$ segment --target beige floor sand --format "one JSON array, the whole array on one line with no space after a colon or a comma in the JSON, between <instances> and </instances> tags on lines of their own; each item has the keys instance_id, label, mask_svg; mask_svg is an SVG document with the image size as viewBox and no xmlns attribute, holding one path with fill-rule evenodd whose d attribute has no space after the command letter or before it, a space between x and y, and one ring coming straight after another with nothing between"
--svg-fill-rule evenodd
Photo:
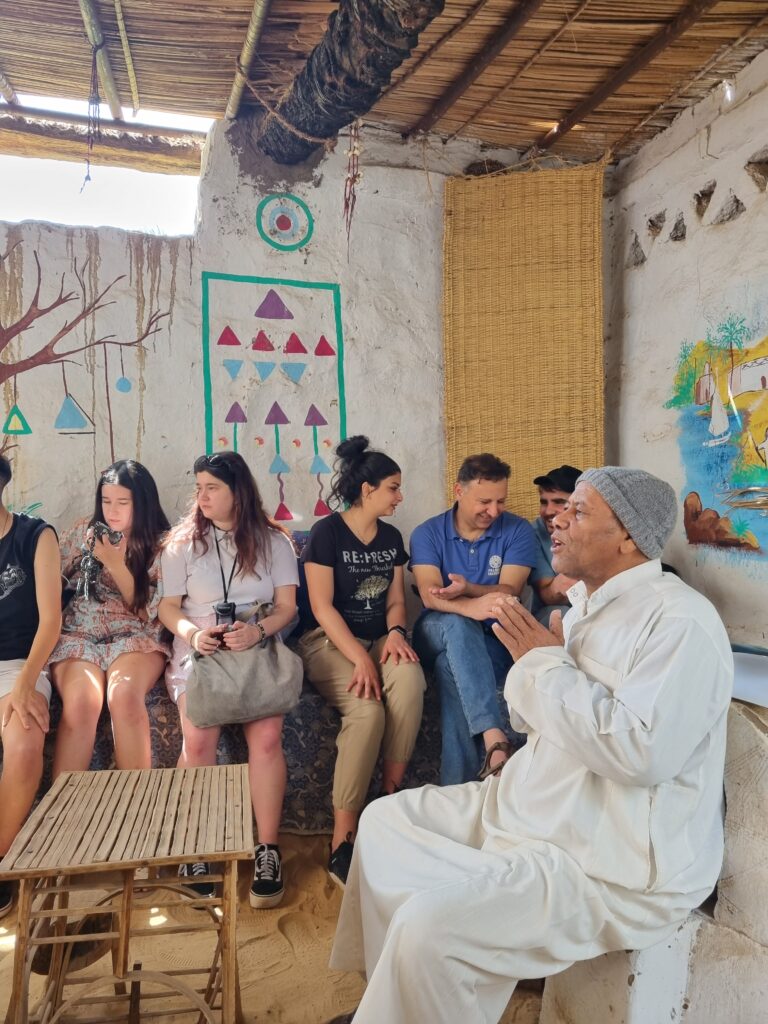
<instances>
[{"instance_id":1,"label":"beige floor sand","mask_svg":"<svg viewBox=\"0 0 768 1024\"><path fill-rule=\"evenodd\" d=\"M243 870L239 882L238 950L242 1004L247 1024L318 1024L355 1007L365 986L358 976L329 971L327 965L342 893L326 873L327 837L283 836L282 840L287 886L286 899L273 911L253 911L246 898L251 877ZM160 969L181 968L199 964L212 955L212 940L203 934L190 940L189 936L142 940L133 946L133 961L140 960L146 969L154 964ZM4 1017L10 995L15 919L12 915L0 922L0 1020ZM502 1024L537 1024L540 1002L538 993L520 990L513 998ZM105 957L86 971L91 975L108 974L109 958ZM33 976L31 994L34 1001L43 980ZM159 923L157 916L146 910L147 923ZM179 919L196 911L176 910Z\"/></svg>"}]
</instances>

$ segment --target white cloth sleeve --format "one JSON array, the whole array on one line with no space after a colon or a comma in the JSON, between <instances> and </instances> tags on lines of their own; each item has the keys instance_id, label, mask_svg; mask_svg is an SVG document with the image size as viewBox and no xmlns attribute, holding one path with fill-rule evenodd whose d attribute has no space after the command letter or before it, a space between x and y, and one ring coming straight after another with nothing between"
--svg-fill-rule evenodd
<instances>
[{"instance_id":1,"label":"white cloth sleeve","mask_svg":"<svg viewBox=\"0 0 768 1024\"><path fill-rule=\"evenodd\" d=\"M275 588L288 585L298 586L299 581L297 560L292 543L285 535L276 531L270 531L271 549L271 560L270 577Z\"/></svg>"},{"instance_id":2,"label":"white cloth sleeve","mask_svg":"<svg viewBox=\"0 0 768 1024\"><path fill-rule=\"evenodd\" d=\"M162 595L166 597L181 597L186 596L188 591L187 586L188 575L187 568L187 558L188 544L172 544L162 550L161 561Z\"/></svg>"},{"instance_id":3,"label":"white cloth sleeve","mask_svg":"<svg viewBox=\"0 0 768 1024\"><path fill-rule=\"evenodd\" d=\"M669 617L659 622L650 633L625 677L618 677L614 691L588 676L562 647L535 648L519 660L508 675L504 692L508 703L530 727L559 748L582 761L593 772L623 785L649 787L675 778L727 708L732 684L732 673L702 628L696 622Z\"/></svg>"}]
</instances>

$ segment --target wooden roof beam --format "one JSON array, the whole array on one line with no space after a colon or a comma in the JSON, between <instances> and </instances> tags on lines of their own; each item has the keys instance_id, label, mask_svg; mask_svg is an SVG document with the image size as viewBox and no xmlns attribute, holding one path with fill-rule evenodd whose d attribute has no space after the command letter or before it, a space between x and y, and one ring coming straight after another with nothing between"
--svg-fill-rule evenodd
<instances>
[{"instance_id":1,"label":"wooden roof beam","mask_svg":"<svg viewBox=\"0 0 768 1024\"><path fill-rule=\"evenodd\" d=\"M526 157L549 149L561 139L576 125L596 109L630 79L649 64L662 52L687 31L710 9L721 0L692 0L675 19L658 32L648 43L607 80L582 101L567 115L535 143L525 155Z\"/></svg>"},{"instance_id":2,"label":"wooden roof beam","mask_svg":"<svg viewBox=\"0 0 768 1024\"><path fill-rule=\"evenodd\" d=\"M18 97L13 87L2 71L0 68L0 93L8 104L18 104Z\"/></svg>"},{"instance_id":3,"label":"wooden roof beam","mask_svg":"<svg viewBox=\"0 0 768 1024\"><path fill-rule=\"evenodd\" d=\"M207 132L143 124L136 122L121 122L101 121L100 131L115 131L127 136L138 136L153 139L163 139L180 140L202 146L206 140ZM0 105L0 120L11 119L28 122L87 129L89 122L87 115L65 114L49 110L12 104Z\"/></svg>"},{"instance_id":4,"label":"wooden roof beam","mask_svg":"<svg viewBox=\"0 0 768 1024\"><path fill-rule=\"evenodd\" d=\"M406 137L421 132L429 131L472 85L543 5L546 0L522 0L500 29L495 29L481 50L474 56L465 70L437 100L412 128L405 133Z\"/></svg>"},{"instance_id":5,"label":"wooden roof beam","mask_svg":"<svg viewBox=\"0 0 768 1024\"><path fill-rule=\"evenodd\" d=\"M519 79L528 71L583 13L593 0L582 0L578 8L564 19L559 28L554 31L532 56L527 59L524 63L504 85L500 88L453 132L449 140L455 138L466 128L477 120L493 105L508 94Z\"/></svg>"},{"instance_id":6,"label":"wooden roof beam","mask_svg":"<svg viewBox=\"0 0 768 1024\"><path fill-rule=\"evenodd\" d=\"M96 59L99 78L111 115L115 121L121 121L123 117L122 107L112 69L111 64L97 10L93 0L79 0L81 15L88 40L92 48L96 48Z\"/></svg>"},{"instance_id":7,"label":"wooden roof beam","mask_svg":"<svg viewBox=\"0 0 768 1024\"><path fill-rule=\"evenodd\" d=\"M248 76L269 11L271 0L254 0L254 3L246 35L240 55L237 69L225 111L225 117L231 119L237 116L240 106L247 76Z\"/></svg>"},{"instance_id":8,"label":"wooden roof beam","mask_svg":"<svg viewBox=\"0 0 768 1024\"><path fill-rule=\"evenodd\" d=\"M768 25L768 14L764 14L744 30L736 39L720 48L703 66L681 84L677 85L662 102L623 135L612 147L613 152L618 155L648 123L664 113L666 108L672 103L682 98L687 90L699 80L715 70L717 65L749 39L751 35Z\"/></svg>"},{"instance_id":9,"label":"wooden roof beam","mask_svg":"<svg viewBox=\"0 0 768 1024\"><path fill-rule=\"evenodd\" d=\"M304 161L326 143L336 138L340 129L369 111L389 83L392 74L417 46L419 34L443 10L444 0L340 0L338 8L330 15L326 32L285 94L274 107L266 103L251 85L255 97L267 110L263 116L242 118L246 140L250 137L257 148L280 164L294 164Z\"/></svg>"},{"instance_id":10,"label":"wooden roof beam","mask_svg":"<svg viewBox=\"0 0 768 1024\"><path fill-rule=\"evenodd\" d=\"M392 92L407 81L440 49L456 35L470 24L491 0L479 0L465 16L421 54L415 62L406 69L405 73L384 92L383 96Z\"/></svg>"},{"instance_id":11,"label":"wooden roof beam","mask_svg":"<svg viewBox=\"0 0 768 1024\"><path fill-rule=\"evenodd\" d=\"M171 174L200 175L202 143L199 139L177 140L163 137L163 129L156 129L156 137L133 135L124 130L124 125L103 127L89 156L92 164L127 167L142 171ZM83 163L86 155L87 136L83 127L72 125L28 122L15 116L9 116L4 107L0 107L0 153L18 156L62 160Z\"/></svg>"}]
</instances>

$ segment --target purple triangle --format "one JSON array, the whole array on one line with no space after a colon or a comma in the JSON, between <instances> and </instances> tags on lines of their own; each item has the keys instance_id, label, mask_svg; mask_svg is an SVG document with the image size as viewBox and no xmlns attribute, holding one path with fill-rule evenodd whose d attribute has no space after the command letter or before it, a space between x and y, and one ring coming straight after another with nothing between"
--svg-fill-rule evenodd
<instances>
[{"instance_id":1,"label":"purple triangle","mask_svg":"<svg viewBox=\"0 0 768 1024\"><path fill-rule=\"evenodd\" d=\"M272 289L270 289L254 315L261 318L291 320L294 318L292 313L287 307L277 293Z\"/></svg>"},{"instance_id":2,"label":"purple triangle","mask_svg":"<svg viewBox=\"0 0 768 1024\"><path fill-rule=\"evenodd\" d=\"M315 405L311 403L304 424L306 426L322 426L327 425L327 421L319 411Z\"/></svg>"},{"instance_id":3,"label":"purple triangle","mask_svg":"<svg viewBox=\"0 0 768 1024\"><path fill-rule=\"evenodd\" d=\"M225 419L225 423L245 423L248 421L244 411L239 403L236 400L231 407Z\"/></svg>"},{"instance_id":4,"label":"purple triangle","mask_svg":"<svg viewBox=\"0 0 768 1024\"><path fill-rule=\"evenodd\" d=\"M272 406L264 422L268 425L284 425L290 422L285 414L277 402L275 402Z\"/></svg>"}]
</instances>

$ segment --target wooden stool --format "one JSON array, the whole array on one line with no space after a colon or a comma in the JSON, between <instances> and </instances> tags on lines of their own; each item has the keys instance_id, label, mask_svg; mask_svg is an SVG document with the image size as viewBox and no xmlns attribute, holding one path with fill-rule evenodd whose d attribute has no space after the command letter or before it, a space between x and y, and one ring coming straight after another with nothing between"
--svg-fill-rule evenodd
<instances>
[{"instance_id":1,"label":"wooden stool","mask_svg":"<svg viewBox=\"0 0 768 1024\"><path fill-rule=\"evenodd\" d=\"M70 1012L78 1005L88 1008L89 1021L138 1021L142 982L166 990L149 996L157 1005L152 1017L195 1012L199 1021L233 1024L240 1019L236 958L237 861L253 858L254 842L247 764L205 768L63 773L28 820L0 866L4 876L19 879L18 926L14 958L12 995L5 1024L54 1024L73 1019ZM162 971L132 960L131 939L141 936L203 932L215 932L217 941L211 964L203 967ZM68 969L75 941L98 941L112 952L112 974L83 976ZM151 908L194 907L201 911L197 921L145 927L133 926L134 910L151 904ZM178 878L178 866L197 861L210 862L213 882L222 882L222 898L201 898L189 886L193 879ZM27 1004L33 953L46 945L52 948L44 995L31 1012ZM183 995L190 1007L161 1009L158 1002ZM92 894L87 905L69 906L71 893ZM102 1017L92 1017L93 1005L108 1002L111 1009ZM195 989L189 980L191 975L204 975L203 987ZM77 989L65 998L65 988ZM113 1012L117 1003L125 1013Z\"/></svg>"}]
</instances>

